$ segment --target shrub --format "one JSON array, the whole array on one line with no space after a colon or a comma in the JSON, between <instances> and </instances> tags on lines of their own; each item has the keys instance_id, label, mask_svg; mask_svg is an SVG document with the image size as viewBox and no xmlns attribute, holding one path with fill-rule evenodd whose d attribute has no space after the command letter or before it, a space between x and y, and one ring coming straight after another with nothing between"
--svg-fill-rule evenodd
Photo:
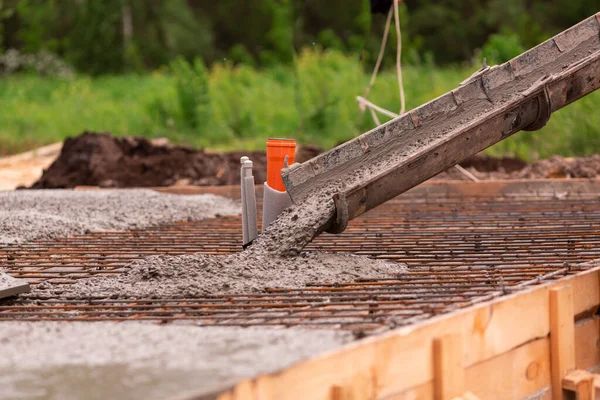
<instances>
[{"instance_id":1,"label":"shrub","mask_svg":"<svg viewBox=\"0 0 600 400\"><path fill-rule=\"evenodd\" d=\"M508 32L496 34L491 35L486 43L482 48L481 55L486 58L489 64L498 64L506 62L522 53L526 50L522 44L520 38L516 33Z\"/></svg>"},{"instance_id":2,"label":"shrub","mask_svg":"<svg viewBox=\"0 0 600 400\"><path fill-rule=\"evenodd\" d=\"M185 127L188 127L201 133L207 129L210 124L211 118L211 102L209 90L209 82L206 68L202 60L197 58L192 65L180 56L170 64L170 70L174 77L176 87L181 121Z\"/></svg>"}]
</instances>

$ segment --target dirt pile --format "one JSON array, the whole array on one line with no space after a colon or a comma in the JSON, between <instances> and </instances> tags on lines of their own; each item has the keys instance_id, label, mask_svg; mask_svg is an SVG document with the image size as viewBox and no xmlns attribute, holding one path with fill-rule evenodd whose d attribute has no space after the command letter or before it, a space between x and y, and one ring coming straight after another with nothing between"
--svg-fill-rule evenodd
<instances>
[{"instance_id":1,"label":"dirt pile","mask_svg":"<svg viewBox=\"0 0 600 400\"><path fill-rule=\"evenodd\" d=\"M118 138L106 133L85 132L78 137L66 139L60 155L31 188L72 188L78 186L124 187L137 187L168 186L178 184L209 185L224 185L239 184L240 157L247 154L257 165L255 174L257 182L262 182L265 178L264 167L266 160L264 152L207 153L203 151L182 146L175 146L166 141L158 142L139 137L130 137Z\"/></svg>"},{"instance_id":2,"label":"dirt pile","mask_svg":"<svg viewBox=\"0 0 600 400\"><path fill-rule=\"evenodd\" d=\"M459 164L480 180L538 179L596 178L600 176L600 155L595 155L584 157L567 158L560 156L556 156L530 164L515 158L496 158L481 154L477 154ZM435 180L468 180L470 179L453 167L433 178Z\"/></svg>"},{"instance_id":3,"label":"dirt pile","mask_svg":"<svg viewBox=\"0 0 600 400\"><path fill-rule=\"evenodd\" d=\"M559 156L554 156L546 160L542 160L530 165L528 165L516 174L519 178L527 179L536 178L553 178L557 179L564 178L595 178L600 176L600 155L596 154L591 156L574 158L566 158Z\"/></svg>"},{"instance_id":4,"label":"dirt pile","mask_svg":"<svg viewBox=\"0 0 600 400\"><path fill-rule=\"evenodd\" d=\"M510 174L523 169L528 165L525 161L517 158L508 157L496 158L482 153L471 156L459 164L464 168L471 168L479 172L498 172Z\"/></svg>"},{"instance_id":5,"label":"dirt pile","mask_svg":"<svg viewBox=\"0 0 600 400\"><path fill-rule=\"evenodd\" d=\"M30 187L31 189L72 188L78 186L122 187L142 187L184 185L239 185L240 157L246 155L254 162L254 174L256 183L263 183L266 178L266 155L264 151L250 152L207 153L203 150L174 145L165 140L151 140L141 137L131 137L117 138L108 133L99 133L86 132L74 138L67 138L64 142L60 155L44 172L41 178ZM319 148L312 146L298 148L298 158L301 163L321 152Z\"/></svg>"}]
</instances>

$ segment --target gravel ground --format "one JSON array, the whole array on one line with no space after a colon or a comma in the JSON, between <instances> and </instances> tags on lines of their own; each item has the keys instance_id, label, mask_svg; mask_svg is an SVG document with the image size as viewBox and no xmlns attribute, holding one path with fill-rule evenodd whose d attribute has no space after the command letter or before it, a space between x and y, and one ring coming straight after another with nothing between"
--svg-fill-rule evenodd
<instances>
[{"instance_id":1,"label":"gravel ground","mask_svg":"<svg viewBox=\"0 0 600 400\"><path fill-rule=\"evenodd\" d=\"M252 328L212 328L189 326L161 326L140 323L30 322L2 322L0 326L0 399L44 399L48 400L89 399L163 399L187 393L210 393L225 389L242 379L279 370L308 357L340 346L353 340L352 334L342 332L318 330Z\"/></svg>"},{"instance_id":2,"label":"gravel ground","mask_svg":"<svg viewBox=\"0 0 600 400\"><path fill-rule=\"evenodd\" d=\"M241 208L238 202L217 196L211 195L185 196L159 193L153 190L141 189L125 189L121 190L40 190L0 191L0 244L22 243L38 239L48 239L82 234L89 231L138 229L185 220L196 220L223 215L238 215Z\"/></svg>"}]
</instances>

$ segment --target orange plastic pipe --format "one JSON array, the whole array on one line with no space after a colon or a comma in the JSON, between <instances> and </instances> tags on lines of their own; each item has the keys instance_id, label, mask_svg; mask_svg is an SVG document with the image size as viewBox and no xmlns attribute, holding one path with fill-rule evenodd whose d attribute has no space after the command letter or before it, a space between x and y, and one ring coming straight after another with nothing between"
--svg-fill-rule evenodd
<instances>
[{"instance_id":1,"label":"orange plastic pipe","mask_svg":"<svg viewBox=\"0 0 600 400\"><path fill-rule=\"evenodd\" d=\"M284 160L287 154L288 158L288 165L291 165L294 161L296 147L296 143L294 139L271 138L267 140L267 183L271 188L282 192L286 191L281 175L281 171L284 167Z\"/></svg>"}]
</instances>

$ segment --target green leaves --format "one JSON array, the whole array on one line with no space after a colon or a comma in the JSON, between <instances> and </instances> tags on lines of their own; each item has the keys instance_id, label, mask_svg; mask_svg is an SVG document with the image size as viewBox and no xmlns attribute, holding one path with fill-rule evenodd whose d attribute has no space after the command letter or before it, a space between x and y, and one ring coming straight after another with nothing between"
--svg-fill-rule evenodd
<instances>
[{"instance_id":1,"label":"green leaves","mask_svg":"<svg viewBox=\"0 0 600 400\"><path fill-rule=\"evenodd\" d=\"M191 64L181 57L177 57L170 65L170 70L175 79L181 120L186 126L201 133L210 126L211 116L211 101L209 89L209 82L206 68L202 60L198 58Z\"/></svg>"}]
</instances>

